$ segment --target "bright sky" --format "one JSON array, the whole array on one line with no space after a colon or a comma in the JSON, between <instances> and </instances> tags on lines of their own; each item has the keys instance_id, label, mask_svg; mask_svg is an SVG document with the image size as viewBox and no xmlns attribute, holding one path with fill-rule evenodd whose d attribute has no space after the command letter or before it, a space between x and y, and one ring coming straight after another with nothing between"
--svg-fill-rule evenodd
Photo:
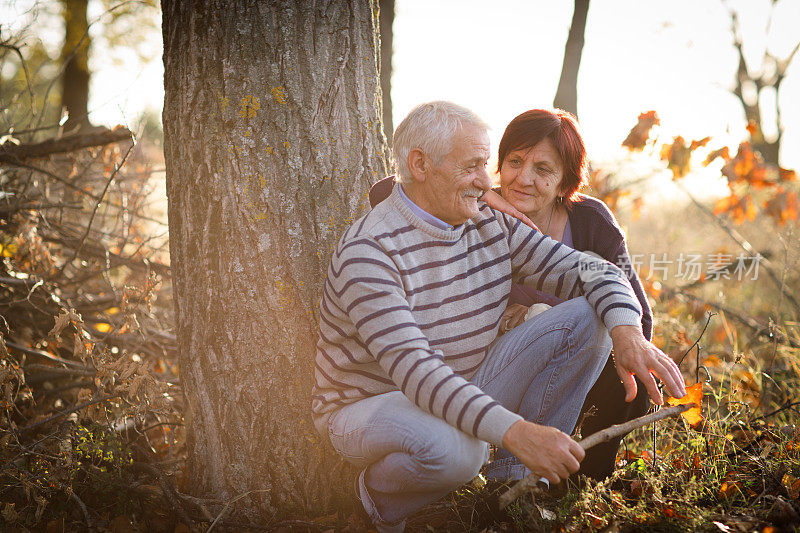
<instances>
[{"instance_id":1,"label":"bright sky","mask_svg":"<svg viewBox=\"0 0 800 533\"><path fill-rule=\"evenodd\" d=\"M738 60L731 44L730 20L722 0L671 0L665 3L636 0L593 0L589 11L578 92L579 115L591 157L596 160L617 159L623 154L619 146L640 112L655 108L662 120L661 139L667 141L676 133L688 138L714 137L711 145L730 143L735 147L743 137L745 123L740 105L729 92ZM565 0L396 0L393 91L395 125L417 103L435 99L449 99L473 109L491 125L492 148L494 152L507 122L525 109L551 106L558 80L572 13L572 1ZM131 55L116 51L117 65L105 49L95 47L90 65L93 70L90 105L93 122L107 124L126 123L134 125L143 108L160 109L163 99L160 33L155 33L146 45L155 61L142 65ZM800 57L795 58L781 90L783 121L786 127L782 152L785 166L800 168ZM729 4L739 11L751 66L761 65L770 0L731 0ZM769 44L774 54L784 58L800 36L800 0L780 0L773 18ZM62 28L48 28L44 38L60 40ZM90 2L90 16L97 16L103 11L98 1ZM31 0L10 2L18 10ZM13 13L4 6L0 21L6 18ZM770 101L764 115L774 116Z\"/></svg>"},{"instance_id":2,"label":"bright sky","mask_svg":"<svg viewBox=\"0 0 800 533\"><path fill-rule=\"evenodd\" d=\"M671 0L665 3L636 0L592 0L588 16L583 55L579 73L578 112L591 158L600 159L620 157L619 147L640 112L655 109L662 119L661 138L667 141L673 133L697 139L710 135L735 147L743 137L745 122L741 107L729 91L738 62L730 34L730 19L721 0ZM489 10L484 0L438 0L397 0L394 39L393 111L396 124L415 104L432 99L449 99L473 109L492 126L492 146L495 151L505 126L516 115L530 108L551 107L559 79L565 43L572 16L572 1L493 0ZM784 165L800 167L800 57L795 58L781 89L783 121L786 126L783 151ZM740 13L749 60L754 67L761 64L769 0L744 0L731 3ZM772 22L770 49L780 57L785 57L800 37L800 1L782 0ZM765 116L775 116L770 108Z\"/></svg>"}]
</instances>

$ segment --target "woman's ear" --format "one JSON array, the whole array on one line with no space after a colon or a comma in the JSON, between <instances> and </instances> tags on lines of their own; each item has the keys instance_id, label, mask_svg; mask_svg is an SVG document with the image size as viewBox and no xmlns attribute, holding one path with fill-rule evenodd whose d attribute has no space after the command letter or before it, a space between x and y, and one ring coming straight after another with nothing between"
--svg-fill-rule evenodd
<instances>
[{"instance_id":1,"label":"woman's ear","mask_svg":"<svg viewBox=\"0 0 800 533\"><path fill-rule=\"evenodd\" d=\"M414 180L418 182L424 182L426 178L428 166L427 163L427 158L424 152L419 149L412 149L409 153L407 160L409 170Z\"/></svg>"}]
</instances>

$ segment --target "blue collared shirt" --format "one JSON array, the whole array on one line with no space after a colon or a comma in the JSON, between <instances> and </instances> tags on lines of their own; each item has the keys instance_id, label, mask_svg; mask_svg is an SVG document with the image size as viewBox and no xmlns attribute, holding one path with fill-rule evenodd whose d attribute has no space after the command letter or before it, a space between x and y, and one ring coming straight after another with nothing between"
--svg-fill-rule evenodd
<instances>
[{"instance_id":1,"label":"blue collared shirt","mask_svg":"<svg viewBox=\"0 0 800 533\"><path fill-rule=\"evenodd\" d=\"M439 229L448 230L452 230L453 226L432 215L413 202L405 193L401 185L398 182L399 195L413 213L421 219Z\"/></svg>"}]
</instances>

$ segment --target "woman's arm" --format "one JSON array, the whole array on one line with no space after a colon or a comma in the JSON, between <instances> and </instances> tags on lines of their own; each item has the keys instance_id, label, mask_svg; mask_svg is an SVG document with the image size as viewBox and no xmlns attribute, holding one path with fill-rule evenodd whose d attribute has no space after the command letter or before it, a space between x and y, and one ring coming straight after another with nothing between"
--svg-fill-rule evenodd
<instances>
[{"instance_id":1,"label":"woman's arm","mask_svg":"<svg viewBox=\"0 0 800 533\"><path fill-rule=\"evenodd\" d=\"M626 276L633 289L637 299L642 309L642 317L641 321L642 331L647 340L652 340L653 320L651 307L641 282L632 264L626 244L624 233L614 215L605 203L595 197L583 196L576 202L570 215L570 221L575 249L593 252L620 268Z\"/></svg>"},{"instance_id":2,"label":"woman's arm","mask_svg":"<svg viewBox=\"0 0 800 533\"><path fill-rule=\"evenodd\" d=\"M579 252L525 227L520 221L505 219L504 223L510 230L508 234L509 254L515 279L521 283L566 299L579 295L584 295L608 330L613 342L614 359L617 372L626 390L626 401L632 401L637 393L636 375L645 386L652 400L659 405L664 402L653 376L662 380L668 393L676 397L685 396L685 384L676 363L644 338L641 326L641 307L626 275L619 267L592 254Z\"/></svg>"}]
</instances>

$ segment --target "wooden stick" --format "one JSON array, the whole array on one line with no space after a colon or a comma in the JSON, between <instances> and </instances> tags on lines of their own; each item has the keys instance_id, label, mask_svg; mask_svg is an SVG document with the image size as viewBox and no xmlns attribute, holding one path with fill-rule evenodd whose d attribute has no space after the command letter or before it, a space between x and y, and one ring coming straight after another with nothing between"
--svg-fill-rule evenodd
<instances>
[{"instance_id":1,"label":"wooden stick","mask_svg":"<svg viewBox=\"0 0 800 533\"><path fill-rule=\"evenodd\" d=\"M633 430L657 421L680 414L697 405L695 404L685 404L664 408L652 413L634 419L622 424L614 425L587 437L579 442L582 448L586 450L595 446L626 434ZM523 494L528 488L536 485L540 478L537 474L532 474L518 482L499 498L499 506L502 510Z\"/></svg>"}]
</instances>

